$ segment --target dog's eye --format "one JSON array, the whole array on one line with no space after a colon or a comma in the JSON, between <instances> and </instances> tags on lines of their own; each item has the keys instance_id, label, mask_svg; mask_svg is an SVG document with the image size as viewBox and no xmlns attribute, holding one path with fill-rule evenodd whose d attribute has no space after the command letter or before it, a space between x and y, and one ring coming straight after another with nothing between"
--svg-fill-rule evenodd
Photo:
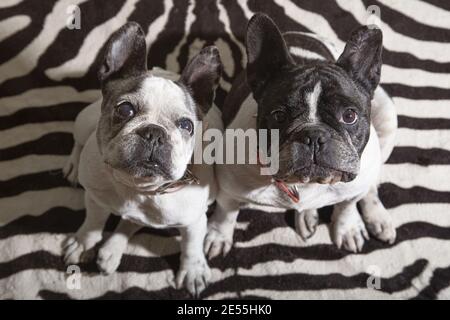
<instances>
[{"instance_id":1,"label":"dog's eye","mask_svg":"<svg viewBox=\"0 0 450 320\"><path fill-rule=\"evenodd\" d=\"M285 112L281 110L275 110L277 111L273 111L271 114L273 118L277 123L281 123L285 122L287 117Z\"/></svg>"},{"instance_id":2,"label":"dog's eye","mask_svg":"<svg viewBox=\"0 0 450 320\"><path fill-rule=\"evenodd\" d=\"M341 122L345 123L346 124L353 124L357 122L358 116L356 112L352 109L346 109L342 115L341 118Z\"/></svg>"},{"instance_id":3,"label":"dog's eye","mask_svg":"<svg viewBox=\"0 0 450 320\"><path fill-rule=\"evenodd\" d=\"M179 128L185 130L191 135L193 134L194 126L191 120L186 118L182 118L178 120L177 125Z\"/></svg>"},{"instance_id":4,"label":"dog's eye","mask_svg":"<svg viewBox=\"0 0 450 320\"><path fill-rule=\"evenodd\" d=\"M120 117L126 119L133 117L135 114L135 109L133 105L131 103L127 102L121 102L117 107L117 112Z\"/></svg>"}]
</instances>

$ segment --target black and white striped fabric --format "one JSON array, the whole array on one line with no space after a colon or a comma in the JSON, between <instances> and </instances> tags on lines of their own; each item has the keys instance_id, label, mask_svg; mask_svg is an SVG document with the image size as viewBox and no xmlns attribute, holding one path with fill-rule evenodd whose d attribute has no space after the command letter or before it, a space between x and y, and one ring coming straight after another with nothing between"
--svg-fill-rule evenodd
<instances>
[{"instance_id":1,"label":"black and white striped fabric","mask_svg":"<svg viewBox=\"0 0 450 320\"><path fill-rule=\"evenodd\" d=\"M157 231L144 228L133 239L117 272L109 277L99 274L94 263L81 264L80 290L67 288L67 272L61 258L61 244L66 235L77 230L84 218L83 190L71 188L62 176L61 169L73 145L72 131L74 118L88 104L100 96L96 73L102 49L108 36L127 21L136 21L144 27L149 51L148 64L179 72L191 56L209 43L219 47L225 67L216 102L221 105L232 80L245 64L244 33L247 20L257 11L267 12L283 30L314 32L333 40L340 49L353 28L366 23L366 7L374 4L380 7L384 42L382 85L393 97L399 114L399 128L395 150L383 169L380 194L398 226L398 240L391 246L370 239L361 254L353 254L337 249L331 242L327 225L329 209L321 210L321 223L315 236L306 244L300 241L294 230L293 214L241 212L235 236L235 246L227 258L217 257L211 261L213 277L211 285L201 296L208 299L239 298L299 299L322 298L335 299L450 298L450 2L446 0L410 1L382 0L273 0L269 1L243 0L110 0L106 1L80 0L36 1L32 0L1 0L0 5L0 298L25 298L40 299L63 298L189 298L186 290L174 290L172 281L178 266L178 237L175 231ZM67 29L69 5L78 5L81 13L81 29ZM111 232L118 220L112 216L104 232ZM367 287L368 282L379 288ZM380 278L373 282L372 274Z\"/></svg>"}]
</instances>

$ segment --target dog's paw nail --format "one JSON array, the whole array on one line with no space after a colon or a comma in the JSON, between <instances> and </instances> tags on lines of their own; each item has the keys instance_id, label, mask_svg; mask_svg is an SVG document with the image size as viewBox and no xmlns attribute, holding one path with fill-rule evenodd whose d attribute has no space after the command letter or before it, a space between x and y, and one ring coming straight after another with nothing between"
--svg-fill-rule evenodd
<instances>
[{"instance_id":1,"label":"dog's paw nail","mask_svg":"<svg viewBox=\"0 0 450 320\"><path fill-rule=\"evenodd\" d=\"M81 262L81 257L84 251L84 246L78 242L76 238L72 237L70 237L63 245L63 249L64 263L67 265L77 264Z\"/></svg>"},{"instance_id":2,"label":"dog's paw nail","mask_svg":"<svg viewBox=\"0 0 450 320\"><path fill-rule=\"evenodd\" d=\"M392 244L395 242L396 236L396 230L393 223L390 218L384 220L381 216L376 219L367 222L367 227L370 233L376 238L387 243Z\"/></svg>"},{"instance_id":3,"label":"dog's paw nail","mask_svg":"<svg viewBox=\"0 0 450 320\"><path fill-rule=\"evenodd\" d=\"M198 259L198 260L183 262L181 267L177 274L175 283L177 288L179 289L184 286L188 290L190 294L197 298L203 290L205 290L211 277L211 272L207 263L205 259Z\"/></svg>"},{"instance_id":4,"label":"dog's paw nail","mask_svg":"<svg viewBox=\"0 0 450 320\"><path fill-rule=\"evenodd\" d=\"M295 227L297 232L304 241L306 241L313 236L316 231L318 224L319 220L318 219L318 215L316 210L307 210L300 212L295 212Z\"/></svg>"},{"instance_id":5,"label":"dog's paw nail","mask_svg":"<svg viewBox=\"0 0 450 320\"><path fill-rule=\"evenodd\" d=\"M333 231L333 240L336 245L339 249L343 248L350 252L357 253L363 251L364 242L366 241L367 231L364 224L361 220L355 220L346 222L334 223L332 227Z\"/></svg>"},{"instance_id":6,"label":"dog's paw nail","mask_svg":"<svg viewBox=\"0 0 450 320\"><path fill-rule=\"evenodd\" d=\"M223 233L216 229L210 228L205 238L204 244L204 248L205 256L206 254L209 260L215 257L220 255L224 256L228 254L232 247L232 235Z\"/></svg>"},{"instance_id":7,"label":"dog's paw nail","mask_svg":"<svg viewBox=\"0 0 450 320\"><path fill-rule=\"evenodd\" d=\"M98 254L96 263L100 271L105 274L111 274L117 270L120 264L122 255L121 252L116 252L107 248L100 248Z\"/></svg>"}]
</instances>

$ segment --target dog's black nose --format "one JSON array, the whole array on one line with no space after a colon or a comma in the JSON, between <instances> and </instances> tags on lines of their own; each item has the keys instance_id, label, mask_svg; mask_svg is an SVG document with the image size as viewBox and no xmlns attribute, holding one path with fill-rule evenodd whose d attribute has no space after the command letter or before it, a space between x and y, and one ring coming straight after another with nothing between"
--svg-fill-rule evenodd
<instances>
[{"instance_id":1,"label":"dog's black nose","mask_svg":"<svg viewBox=\"0 0 450 320\"><path fill-rule=\"evenodd\" d=\"M137 134L147 141L158 146L160 146L166 143L168 139L168 136L165 129L157 125L150 125L140 128L136 131Z\"/></svg>"},{"instance_id":2,"label":"dog's black nose","mask_svg":"<svg viewBox=\"0 0 450 320\"><path fill-rule=\"evenodd\" d=\"M316 146L314 147L319 147L325 144L330 140L331 136L331 134L327 131L323 129L319 128L304 128L300 133L298 137L300 142L307 145L311 147Z\"/></svg>"}]
</instances>

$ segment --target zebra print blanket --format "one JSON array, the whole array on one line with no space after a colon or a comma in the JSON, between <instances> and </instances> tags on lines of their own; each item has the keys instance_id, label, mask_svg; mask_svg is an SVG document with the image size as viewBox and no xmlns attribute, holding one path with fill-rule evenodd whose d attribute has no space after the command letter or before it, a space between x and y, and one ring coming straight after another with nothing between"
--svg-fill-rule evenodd
<instances>
[{"instance_id":1,"label":"zebra print blanket","mask_svg":"<svg viewBox=\"0 0 450 320\"><path fill-rule=\"evenodd\" d=\"M71 149L73 120L82 109L100 96L96 73L102 49L108 36L127 21L138 21L146 31L149 50L148 64L179 72L190 57L206 44L216 44L219 48L226 67L215 102L220 106L234 76L241 70L245 60L243 39L247 20L255 11L263 11L272 16L282 30L310 31L328 37L341 47L353 28L366 23L366 8L373 3L380 8L384 41L382 85L394 98L399 114L399 127L396 147L384 168L380 193L384 203L393 216L398 227L397 241L391 247L371 239L360 254L350 254L332 246L326 223L329 219L329 207L321 211L321 223L315 236L305 245L295 233L292 213L278 214L243 212L240 216L233 250L226 258L218 257L211 261L213 281L201 297L209 299L238 298L300 299L323 298L331 299L450 298L450 4L447 0L409 1L381 0L272 0L268 1L244 0L110 0L106 1L82 0L1 0L0 5L0 297L41 299L62 298L189 298L187 291L173 289L172 279L178 267L178 236L174 230L160 231L144 228L132 240L117 272L109 277L99 274L93 262L80 265L81 274L69 275L61 259L61 244L66 235L77 230L84 218L83 190L71 188L61 175L61 169ZM80 29L68 29L69 5L79 5ZM118 220L111 216L104 232L111 232Z\"/></svg>"}]
</instances>

